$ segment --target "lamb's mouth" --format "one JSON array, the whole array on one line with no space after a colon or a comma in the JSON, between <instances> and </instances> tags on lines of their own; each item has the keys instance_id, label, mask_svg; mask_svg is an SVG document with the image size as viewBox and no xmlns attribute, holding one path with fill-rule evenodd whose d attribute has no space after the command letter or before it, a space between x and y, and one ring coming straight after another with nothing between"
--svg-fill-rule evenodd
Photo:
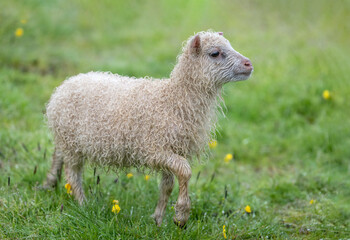
<instances>
[{"instance_id":1,"label":"lamb's mouth","mask_svg":"<svg viewBox=\"0 0 350 240\"><path fill-rule=\"evenodd\" d=\"M239 80L245 80L249 78L252 72L252 69L251 71L247 71L235 73L234 78L236 81Z\"/></svg>"},{"instance_id":2,"label":"lamb's mouth","mask_svg":"<svg viewBox=\"0 0 350 240\"><path fill-rule=\"evenodd\" d=\"M252 71L249 71L245 72L241 72L236 75L248 76L249 77L251 75Z\"/></svg>"}]
</instances>

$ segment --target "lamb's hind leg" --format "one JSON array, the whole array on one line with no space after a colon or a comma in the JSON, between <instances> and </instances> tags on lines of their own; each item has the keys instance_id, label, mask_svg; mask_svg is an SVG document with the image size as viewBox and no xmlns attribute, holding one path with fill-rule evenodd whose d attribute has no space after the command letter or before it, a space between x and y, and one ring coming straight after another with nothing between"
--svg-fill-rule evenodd
<instances>
[{"instance_id":1,"label":"lamb's hind leg","mask_svg":"<svg viewBox=\"0 0 350 240\"><path fill-rule=\"evenodd\" d=\"M174 186L174 176L171 172L163 171L162 175L162 179L159 187L160 189L160 195L157 206L153 215L152 216L156 222L157 226L161 226L162 221L165 211L169 197L170 196Z\"/></svg>"},{"instance_id":2,"label":"lamb's hind leg","mask_svg":"<svg viewBox=\"0 0 350 240\"><path fill-rule=\"evenodd\" d=\"M48 188L55 187L57 184L57 180L61 178L62 169L63 163L63 159L62 152L57 148L55 148L52 158L52 163L51 168L47 176L45 183L43 184L43 188L47 189Z\"/></svg>"},{"instance_id":3,"label":"lamb's hind leg","mask_svg":"<svg viewBox=\"0 0 350 240\"><path fill-rule=\"evenodd\" d=\"M80 158L73 157L65 159L65 176L66 180L71 186L72 193L77 201L78 201L80 205L82 205L85 199L86 199L82 185L82 181L83 163L78 159Z\"/></svg>"},{"instance_id":4,"label":"lamb's hind leg","mask_svg":"<svg viewBox=\"0 0 350 240\"><path fill-rule=\"evenodd\" d=\"M189 217L190 211L190 199L188 195L188 184L192 174L190 166L187 160L179 155L173 154L168 159L165 163L165 167L177 177L179 184L179 194L177 202L175 208L175 212L174 223L181 227L185 225Z\"/></svg>"}]
</instances>

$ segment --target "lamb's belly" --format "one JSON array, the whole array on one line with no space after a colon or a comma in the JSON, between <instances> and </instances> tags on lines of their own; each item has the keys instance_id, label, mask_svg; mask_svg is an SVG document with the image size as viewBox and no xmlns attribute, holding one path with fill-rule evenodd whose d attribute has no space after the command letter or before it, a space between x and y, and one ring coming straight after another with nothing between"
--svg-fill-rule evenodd
<instances>
[{"instance_id":1,"label":"lamb's belly","mask_svg":"<svg viewBox=\"0 0 350 240\"><path fill-rule=\"evenodd\" d=\"M78 146L78 151L81 152L84 157L92 163L97 164L102 166L121 167L125 167L138 166L143 164L142 158L138 152L134 150L129 147L130 145L122 141L115 138L113 140L109 137L104 138L99 136L100 137L91 137L89 141L79 141Z\"/></svg>"}]
</instances>

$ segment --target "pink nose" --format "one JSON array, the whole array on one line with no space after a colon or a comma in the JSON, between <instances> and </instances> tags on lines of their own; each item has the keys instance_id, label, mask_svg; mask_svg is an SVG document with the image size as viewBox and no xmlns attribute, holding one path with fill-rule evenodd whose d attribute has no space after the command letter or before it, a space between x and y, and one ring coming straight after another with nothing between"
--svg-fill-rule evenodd
<instances>
[{"instance_id":1,"label":"pink nose","mask_svg":"<svg viewBox=\"0 0 350 240\"><path fill-rule=\"evenodd\" d=\"M246 60L245 59L244 64L246 67L251 67L252 65L251 61L250 60Z\"/></svg>"},{"instance_id":2,"label":"pink nose","mask_svg":"<svg viewBox=\"0 0 350 240\"><path fill-rule=\"evenodd\" d=\"M248 59L247 59L243 61L243 64L247 70L252 70L253 68L251 61Z\"/></svg>"}]
</instances>

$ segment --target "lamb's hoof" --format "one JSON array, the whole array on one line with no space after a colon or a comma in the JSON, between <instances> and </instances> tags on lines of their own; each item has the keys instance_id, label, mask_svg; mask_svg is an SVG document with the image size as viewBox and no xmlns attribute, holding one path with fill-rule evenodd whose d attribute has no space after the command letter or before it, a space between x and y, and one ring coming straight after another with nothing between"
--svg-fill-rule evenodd
<instances>
[{"instance_id":1,"label":"lamb's hoof","mask_svg":"<svg viewBox=\"0 0 350 240\"><path fill-rule=\"evenodd\" d=\"M157 226L157 227L161 227L162 221L161 217L157 216L154 214L152 214L151 217L155 222Z\"/></svg>"},{"instance_id":2,"label":"lamb's hoof","mask_svg":"<svg viewBox=\"0 0 350 240\"><path fill-rule=\"evenodd\" d=\"M178 227L182 229L186 229L187 227L186 222L182 221L182 222L177 220L175 216L173 219L174 224L178 226Z\"/></svg>"}]
</instances>

